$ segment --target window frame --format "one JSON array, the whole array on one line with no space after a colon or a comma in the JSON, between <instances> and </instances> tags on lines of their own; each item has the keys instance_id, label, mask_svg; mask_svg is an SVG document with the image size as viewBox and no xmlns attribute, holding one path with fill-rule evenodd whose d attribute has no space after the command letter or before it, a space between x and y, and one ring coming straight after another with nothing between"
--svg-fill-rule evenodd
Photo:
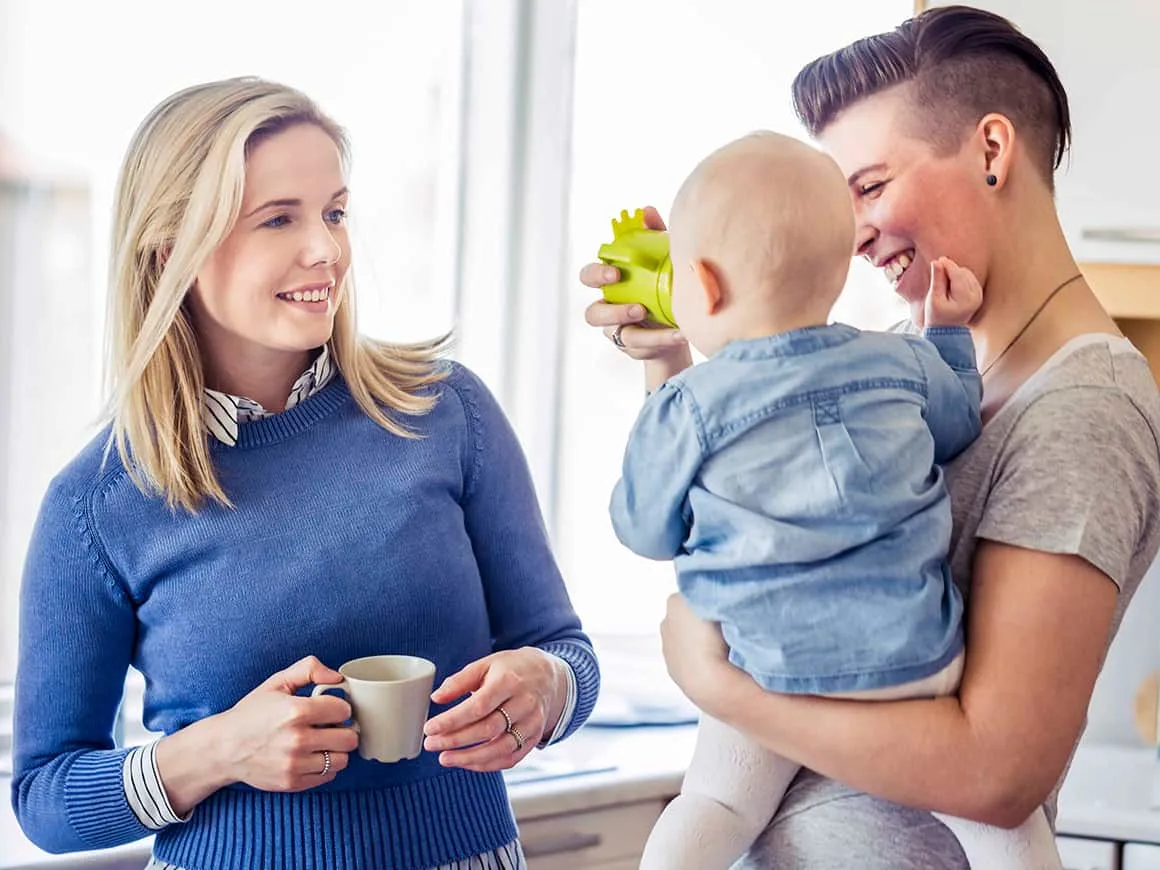
<instances>
[{"instance_id":1,"label":"window frame","mask_svg":"<svg viewBox=\"0 0 1160 870\"><path fill-rule=\"evenodd\" d=\"M575 0L490 0L486 3L469 3L466 52L461 228L456 288L457 333L456 354L492 387L524 446L550 535L554 530L561 395L559 379L563 345L563 296L571 278L566 275L572 122L572 95L577 20Z\"/></svg>"}]
</instances>

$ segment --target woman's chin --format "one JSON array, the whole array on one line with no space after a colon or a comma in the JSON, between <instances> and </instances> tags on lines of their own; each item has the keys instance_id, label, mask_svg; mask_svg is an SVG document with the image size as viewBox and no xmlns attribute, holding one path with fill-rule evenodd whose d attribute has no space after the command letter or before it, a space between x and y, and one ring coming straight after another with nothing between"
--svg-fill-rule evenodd
<instances>
[{"instance_id":1,"label":"woman's chin","mask_svg":"<svg viewBox=\"0 0 1160 870\"><path fill-rule=\"evenodd\" d=\"M289 350L296 352L316 349L329 342L333 334L333 322L325 324L316 324L311 328L286 330L281 337L280 345Z\"/></svg>"},{"instance_id":2,"label":"woman's chin","mask_svg":"<svg viewBox=\"0 0 1160 870\"><path fill-rule=\"evenodd\" d=\"M914 263L903 274L893 288L896 295L911 308L924 302L929 289L929 281L922 278L924 271L920 268L918 263ZM930 272L928 266L926 273Z\"/></svg>"}]
</instances>

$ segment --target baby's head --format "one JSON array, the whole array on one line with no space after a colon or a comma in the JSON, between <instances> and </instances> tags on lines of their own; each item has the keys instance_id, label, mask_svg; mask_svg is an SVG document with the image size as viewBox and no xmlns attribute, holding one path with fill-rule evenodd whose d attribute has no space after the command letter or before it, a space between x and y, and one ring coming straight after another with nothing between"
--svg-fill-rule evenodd
<instances>
[{"instance_id":1,"label":"baby's head","mask_svg":"<svg viewBox=\"0 0 1160 870\"><path fill-rule=\"evenodd\" d=\"M670 244L673 268L673 315L686 337L702 353L709 356L731 341L766 336L801 327L826 323L831 309L845 283L854 246L854 218L847 186L834 160L801 141L771 132L756 132L726 145L702 160L682 185L671 210Z\"/></svg>"}]
</instances>

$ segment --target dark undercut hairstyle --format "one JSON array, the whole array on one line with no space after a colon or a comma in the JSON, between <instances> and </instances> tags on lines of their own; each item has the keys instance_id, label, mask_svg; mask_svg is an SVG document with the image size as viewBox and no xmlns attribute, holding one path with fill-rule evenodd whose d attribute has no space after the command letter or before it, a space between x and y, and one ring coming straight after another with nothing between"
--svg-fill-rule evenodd
<instances>
[{"instance_id":1,"label":"dark undercut hairstyle","mask_svg":"<svg viewBox=\"0 0 1160 870\"><path fill-rule=\"evenodd\" d=\"M792 87L795 113L815 138L844 110L862 99L894 86L906 84L916 134L942 154L954 154L984 115L994 112L1007 116L1027 143L1031 157L1049 187L1053 187L1053 175L1070 145L1071 127L1067 95L1054 66L1039 46L1003 17L964 5L928 9L892 31L865 38L809 63L796 77Z\"/></svg>"}]
</instances>

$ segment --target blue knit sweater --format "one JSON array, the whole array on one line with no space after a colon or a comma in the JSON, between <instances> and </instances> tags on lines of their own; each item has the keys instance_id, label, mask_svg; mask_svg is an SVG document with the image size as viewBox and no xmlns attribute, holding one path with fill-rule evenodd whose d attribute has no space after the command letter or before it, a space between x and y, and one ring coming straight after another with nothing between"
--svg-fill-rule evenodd
<instances>
[{"instance_id":1,"label":"blue knit sweater","mask_svg":"<svg viewBox=\"0 0 1160 870\"><path fill-rule=\"evenodd\" d=\"M576 673L578 699L572 729L587 719L599 690L597 664L553 560L523 455L497 403L476 376L454 364L431 413L406 420L422 437L410 440L389 434L360 412L342 379L285 413L242 426L237 447L213 446L213 459L235 510L209 504L196 515L171 512L135 487L114 454L102 467L105 434L97 438L55 479L46 495L31 543L22 589L20 653L16 689L13 802L23 830L41 847L55 852L108 847L149 835L126 801L122 776L125 749L115 748L111 734L125 672L131 663L146 676L145 725L166 734L229 708L272 673L311 653L333 668L354 657L380 653L419 654L437 663L436 682L494 650L533 645L562 657ZM496 848L516 836L502 776L442 768L432 752L416 759L385 765L356 756L333 782L299 794L269 793L238 784L218 791L196 808L189 822L160 830L153 850L158 858L189 868L426 868Z\"/></svg>"}]
</instances>

